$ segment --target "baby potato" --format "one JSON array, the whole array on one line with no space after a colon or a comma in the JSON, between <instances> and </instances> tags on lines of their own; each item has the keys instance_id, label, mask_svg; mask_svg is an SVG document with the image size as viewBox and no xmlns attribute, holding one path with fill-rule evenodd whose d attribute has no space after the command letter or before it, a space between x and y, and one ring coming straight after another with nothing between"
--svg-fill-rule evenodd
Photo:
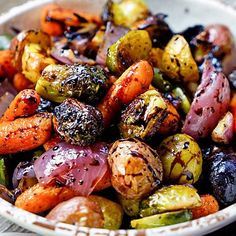
<instances>
[{"instance_id":1,"label":"baby potato","mask_svg":"<svg viewBox=\"0 0 236 236\"><path fill-rule=\"evenodd\" d=\"M97 203L98 203L101 208L104 218L104 228L109 229L114 229L112 230L119 229L122 223L123 214L123 210L121 206L118 204L112 201L100 196L99 196L92 195L88 198Z\"/></svg>"},{"instance_id":2,"label":"baby potato","mask_svg":"<svg viewBox=\"0 0 236 236\"><path fill-rule=\"evenodd\" d=\"M150 194L150 192L158 187L162 181L163 173L162 164L156 152L150 148L147 144L143 143L136 139L129 139L125 140L119 140L114 143L109 151L108 160L111 169L112 175L111 179L112 185L119 194L128 199L140 199Z\"/></svg>"},{"instance_id":3,"label":"baby potato","mask_svg":"<svg viewBox=\"0 0 236 236\"><path fill-rule=\"evenodd\" d=\"M61 222L71 224L75 224L78 226L88 227L95 228L103 228L104 224L104 219L102 211L99 205L99 204L88 198L84 197L75 197L59 204L53 209L50 212L46 217L47 219L52 220L57 222Z\"/></svg>"},{"instance_id":4,"label":"baby potato","mask_svg":"<svg viewBox=\"0 0 236 236\"><path fill-rule=\"evenodd\" d=\"M172 37L172 38L165 48L162 58L161 66L161 70L168 76L172 79L177 81L190 82L195 82L199 80L199 74L197 65L194 59L193 58L190 48L187 42L182 35L176 35Z\"/></svg>"},{"instance_id":5,"label":"baby potato","mask_svg":"<svg viewBox=\"0 0 236 236\"><path fill-rule=\"evenodd\" d=\"M202 171L202 155L201 150L199 146L195 140L191 137L185 134L176 134L169 137L162 141L162 142L158 148L158 152L161 160L163 164L164 174L164 178L166 182L182 184L186 184L187 183L192 184L196 182L199 178Z\"/></svg>"},{"instance_id":6,"label":"baby potato","mask_svg":"<svg viewBox=\"0 0 236 236\"><path fill-rule=\"evenodd\" d=\"M150 53L152 48L152 43L149 35L147 31L143 30L133 30L131 31L130 31L122 37L115 43L110 47L109 46L106 62L107 66L111 72L113 72L119 74L123 73L127 68L136 62L148 59Z\"/></svg>"}]
</instances>

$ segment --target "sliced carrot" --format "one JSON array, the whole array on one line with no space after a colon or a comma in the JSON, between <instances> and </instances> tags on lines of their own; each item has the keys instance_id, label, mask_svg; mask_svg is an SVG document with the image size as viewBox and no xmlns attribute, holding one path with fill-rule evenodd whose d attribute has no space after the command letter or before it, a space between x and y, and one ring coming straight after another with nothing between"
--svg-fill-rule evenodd
<instances>
[{"instance_id":1,"label":"sliced carrot","mask_svg":"<svg viewBox=\"0 0 236 236\"><path fill-rule=\"evenodd\" d=\"M116 80L109 90L102 102L98 105L98 109L100 110L102 114L104 119L104 124L107 128L111 120L120 109L123 104L128 104L136 97L147 90L153 78L153 70L150 64L146 61L141 61L134 64L130 67L122 74L118 80Z\"/></svg>"},{"instance_id":2,"label":"sliced carrot","mask_svg":"<svg viewBox=\"0 0 236 236\"><path fill-rule=\"evenodd\" d=\"M14 66L14 51L10 50L3 50L1 51L0 52L0 77L3 78L9 78L11 80L17 72L16 68Z\"/></svg>"},{"instance_id":3,"label":"sliced carrot","mask_svg":"<svg viewBox=\"0 0 236 236\"><path fill-rule=\"evenodd\" d=\"M32 213L40 213L51 209L61 202L65 201L75 196L75 192L72 190L66 187L44 186L41 185L41 184L37 184L32 187L24 192L16 199L15 206L19 208L23 209Z\"/></svg>"},{"instance_id":4,"label":"sliced carrot","mask_svg":"<svg viewBox=\"0 0 236 236\"><path fill-rule=\"evenodd\" d=\"M26 151L31 150L44 144L50 138L52 127L52 123L51 114L47 113L41 113L30 117L24 118L19 118L13 121L4 121L0 123L0 154L5 154L16 153L22 151Z\"/></svg>"},{"instance_id":5,"label":"sliced carrot","mask_svg":"<svg viewBox=\"0 0 236 236\"><path fill-rule=\"evenodd\" d=\"M74 11L63 8L56 4L50 4L43 8L41 15L41 30L45 32L52 36L58 36L62 35L65 29L65 26L77 26L80 24L79 19L74 13L76 13Z\"/></svg>"},{"instance_id":6,"label":"sliced carrot","mask_svg":"<svg viewBox=\"0 0 236 236\"><path fill-rule=\"evenodd\" d=\"M21 73L18 73L14 75L13 81L13 85L15 89L19 92L25 89L32 88L34 87L34 84L30 81Z\"/></svg>"},{"instance_id":7,"label":"sliced carrot","mask_svg":"<svg viewBox=\"0 0 236 236\"><path fill-rule=\"evenodd\" d=\"M217 201L212 195L206 194L207 195L202 195L200 196L201 198L202 205L198 207L193 208L191 209L193 217L193 219L195 219L212 214L218 211L219 209L219 205Z\"/></svg>"},{"instance_id":8,"label":"sliced carrot","mask_svg":"<svg viewBox=\"0 0 236 236\"><path fill-rule=\"evenodd\" d=\"M34 114L39 105L40 101L40 97L35 90L31 89L25 89L18 94L11 103L9 107L5 112L2 118L1 117L1 121L12 121L16 119L17 117L28 116Z\"/></svg>"}]
</instances>

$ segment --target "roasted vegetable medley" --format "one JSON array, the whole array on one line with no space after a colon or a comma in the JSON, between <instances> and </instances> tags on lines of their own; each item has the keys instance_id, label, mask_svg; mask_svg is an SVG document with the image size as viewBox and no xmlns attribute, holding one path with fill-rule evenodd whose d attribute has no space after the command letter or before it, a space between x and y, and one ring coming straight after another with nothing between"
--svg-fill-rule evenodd
<instances>
[{"instance_id":1,"label":"roasted vegetable medley","mask_svg":"<svg viewBox=\"0 0 236 236\"><path fill-rule=\"evenodd\" d=\"M108 0L101 16L93 15L74 9L67 9L55 4L48 5L41 11L40 30L14 29L15 34L0 36L0 190L0 197L20 208L45 217L50 220L87 227L113 229L126 228L144 229L180 223L208 215L236 202L236 150L234 146L236 129L236 49L232 34L226 26L218 24L192 26L180 32L174 32L166 21L166 15L162 13L154 14L148 9L143 0L124 0L116 1Z\"/></svg>"}]
</instances>

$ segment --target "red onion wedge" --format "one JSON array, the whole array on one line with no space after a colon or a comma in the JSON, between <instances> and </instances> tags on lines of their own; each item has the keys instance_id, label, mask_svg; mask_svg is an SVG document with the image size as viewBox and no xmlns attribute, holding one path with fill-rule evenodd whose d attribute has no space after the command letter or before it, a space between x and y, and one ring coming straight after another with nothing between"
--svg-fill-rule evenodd
<instances>
[{"instance_id":1,"label":"red onion wedge","mask_svg":"<svg viewBox=\"0 0 236 236\"><path fill-rule=\"evenodd\" d=\"M87 147L83 147L69 144L62 142L57 145L43 154L35 161L34 168L36 176L39 182L44 185L51 184L57 184L70 187L79 195L83 196L87 196L93 191L97 184L102 178L106 172L108 167L107 157L108 155L108 146L104 143L97 143Z\"/></svg>"},{"instance_id":2,"label":"red onion wedge","mask_svg":"<svg viewBox=\"0 0 236 236\"><path fill-rule=\"evenodd\" d=\"M217 72L213 66L210 61L206 61L204 67L203 75L202 76L202 80L195 94L195 96L190 108L190 110L187 115L182 131L196 139L203 138L209 136L219 121L222 117L227 112L230 101L230 88L228 80L221 72Z\"/></svg>"}]
</instances>

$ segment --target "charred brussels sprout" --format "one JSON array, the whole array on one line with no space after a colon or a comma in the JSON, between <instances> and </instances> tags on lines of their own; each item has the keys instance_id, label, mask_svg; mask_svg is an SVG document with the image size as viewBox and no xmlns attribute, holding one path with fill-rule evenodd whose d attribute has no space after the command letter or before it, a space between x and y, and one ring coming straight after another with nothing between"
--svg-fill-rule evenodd
<instances>
[{"instance_id":1,"label":"charred brussels sprout","mask_svg":"<svg viewBox=\"0 0 236 236\"><path fill-rule=\"evenodd\" d=\"M210 185L213 194L220 203L225 206L236 203L236 155L233 151L225 150L218 149L206 158L205 163L205 172L204 170L206 180Z\"/></svg>"},{"instance_id":2,"label":"charred brussels sprout","mask_svg":"<svg viewBox=\"0 0 236 236\"><path fill-rule=\"evenodd\" d=\"M159 133L167 133L176 131L178 127L179 119L179 115L174 107L168 101L164 99L158 91L154 90L149 90L141 95L130 103L128 107L123 111L121 121L119 127L121 135L125 138L131 137L135 137L143 139L148 139Z\"/></svg>"},{"instance_id":3,"label":"charred brussels sprout","mask_svg":"<svg viewBox=\"0 0 236 236\"><path fill-rule=\"evenodd\" d=\"M86 104L81 103L74 99L68 99L54 109L54 113L55 117L54 121L57 131L64 140L69 143L74 144L85 146L94 143L101 134L103 130L103 121L102 114L95 108L89 105L84 105Z\"/></svg>"},{"instance_id":4,"label":"charred brussels sprout","mask_svg":"<svg viewBox=\"0 0 236 236\"><path fill-rule=\"evenodd\" d=\"M152 43L149 35L147 31L143 30L132 30L134 31L130 31L122 37L115 43L111 46L109 47L107 55L106 64L110 71L119 74L123 73L127 68L136 62L148 59L150 51L151 51L152 47Z\"/></svg>"},{"instance_id":5,"label":"charred brussels sprout","mask_svg":"<svg viewBox=\"0 0 236 236\"><path fill-rule=\"evenodd\" d=\"M201 205L201 201L200 197L197 193L196 189L192 187L183 185L174 185L172 186L164 187L158 190L152 195L150 196L146 199L141 202L141 206L140 215L142 217L153 215L158 213L179 210L184 209L188 209L199 206Z\"/></svg>"},{"instance_id":6,"label":"charred brussels sprout","mask_svg":"<svg viewBox=\"0 0 236 236\"><path fill-rule=\"evenodd\" d=\"M36 91L43 97L51 101L56 102L61 102L70 97L76 98L84 102L92 104L98 102L105 92L108 87L108 79L105 72L101 67L97 66L92 66L77 64L71 65L50 65L45 68L41 76L36 85Z\"/></svg>"},{"instance_id":7,"label":"charred brussels sprout","mask_svg":"<svg viewBox=\"0 0 236 236\"><path fill-rule=\"evenodd\" d=\"M165 139L160 145L158 149L161 160L163 164L165 181L167 182L183 184L188 183L192 184L196 182L199 178L202 171L202 154L200 148L193 138L185 134L176 134Z\"/></svg>"},{"instance_id":8,"label":"charred brussels sprout","mask_svg":"<svg viewBox=\"0 0 236 236\"><path fill-rule=\"evenodd\" d=\"M157 153L153 150L147 145L135 139L128 139L126 140L119 140L114 143L111 148L109 152L108 160L112 173L111 182L112 180L112 185L115 189L118 192L124 197L128 199L139 199L146 196L153 190L157 188L160 184L162 180L163 174L162 164L158 157Z\"/></svg>"},{"instance_id":9,"label":"charred brussels sprout","mask_svg":"<svg viewBox=\"0 0 236 236\"><path fill-rule=\"evenodd\" d=\"M142 229L159 227L169 225L176 224L184 222L189 221L192 219L192 215L191 211L187 210L182 210L180 211L176 211L164 213L146 217L140 219L132 220L131 222L131 226L136 229Z\"/></svg>"}]
</instances>

